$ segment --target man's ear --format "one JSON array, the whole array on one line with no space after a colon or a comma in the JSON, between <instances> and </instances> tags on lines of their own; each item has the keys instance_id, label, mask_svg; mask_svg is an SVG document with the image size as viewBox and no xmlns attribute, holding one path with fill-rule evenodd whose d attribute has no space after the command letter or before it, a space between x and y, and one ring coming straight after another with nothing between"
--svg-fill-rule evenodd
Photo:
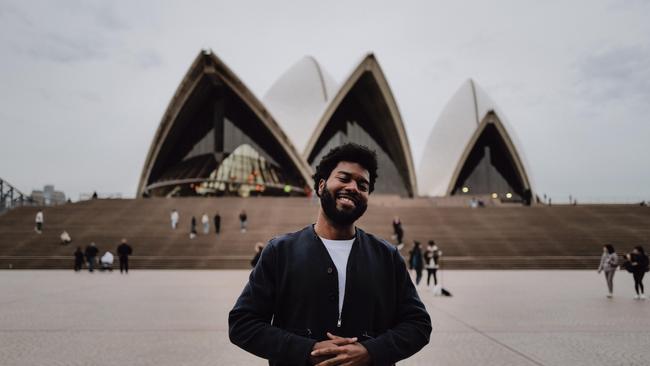
<instances>
[{"instance_id":1,"label":"man's ear","mask_svg":"<svg viewBox=\"0 0 650 366\"><path fill-rule=\"evenodd\" d=\"M323 188L324 188L325 184L325 180L321 178L318 185L318 192L317 192L319 197L321 196Z\"/></svg>"}]
</instances>

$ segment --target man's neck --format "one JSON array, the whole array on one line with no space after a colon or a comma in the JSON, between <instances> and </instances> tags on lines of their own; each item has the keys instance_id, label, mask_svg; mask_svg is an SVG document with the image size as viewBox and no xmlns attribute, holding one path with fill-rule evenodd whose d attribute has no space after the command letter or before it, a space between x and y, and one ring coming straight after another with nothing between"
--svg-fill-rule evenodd
<instances>
[{"instance_id":1,"label":"man's neck","mask_svg":"<svg viewBox=\"0 0 650 366\"><path fill-rule=\"evenodd\" d=\"M323 238L331 240L347 240L351 239L355 237L355 229L354 224L349 225L345 226L341 226L334 223L327 217L321 209L315 224L314 229L317 235Z\"/></svg>"}]
</instances>

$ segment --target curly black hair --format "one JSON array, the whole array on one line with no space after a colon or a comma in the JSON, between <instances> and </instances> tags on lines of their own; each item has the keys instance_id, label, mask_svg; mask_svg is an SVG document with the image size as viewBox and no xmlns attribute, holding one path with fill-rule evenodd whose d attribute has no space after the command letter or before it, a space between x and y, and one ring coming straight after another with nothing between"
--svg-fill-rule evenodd
<instances>
[{"instance_id":1,"label":"curly black hair","mask_svg":"<svg viewBox=\"0 0 650 366\"><path fill-rule=\"evenodd\" d=\"M369 172L369 193L373 192L375 183L377 176L377 157L374 151L365 146L354 143L345 143L329 151L321 160L317 166L313 176L315 193L320 196L318 192L319 183L321 179L327 181L331 173L340 161L352 162L359 164Z\"/></svg>"}]
</instances>

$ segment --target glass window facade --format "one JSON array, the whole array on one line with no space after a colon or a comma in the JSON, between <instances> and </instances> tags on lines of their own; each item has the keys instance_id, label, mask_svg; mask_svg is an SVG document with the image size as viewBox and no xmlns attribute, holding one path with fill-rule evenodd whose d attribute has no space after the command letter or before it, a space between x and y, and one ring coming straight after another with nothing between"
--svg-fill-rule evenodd
<instances>
[{"instance_id":1,"label":"glass window facade","mask_svg":"<svg viewBox=\"0 0 650 366\"><path fill-rule=\"evenodd\" d=\"M288 191L293 194L304 194L305 182L285 150L246 103L228 88L208 83L207 85L200 85L184 107L163 145L150 177L148 188L153 195L242 195L257 194L272 195L277 194L286 195Z\"/></svg>"},{"instance_id":2,"label":"glass window facade","mask_svg":"<svg viewBox=\"0 0 650 366\"><path fill-rule=\"evenodd\" d=\"M491 195L496 194L496 198L508 199L515 201L521 200L524 196L524 186L521 178L516 168L515 163L503 139L494 124L489 123L481 134L463 166L453 190L452 194L483 195Z\"/></svg>"},{"instance_id":3,"label":"glass window facade","mask_svg":"<svg viewBox=\"0 0 650 366\"><path fill-rule=\"evenodd\" d=\"M196 191L200 194L206 194L219 195L228 193L243 196L247 196L251 194L262 194L268 190L277 193L284 192L285 186L284 181L280 167L270 162L264 157L256 149L249 145L243 144L238 147L226 158L223 161L218 168L211 173L207 179L197 186Z\"/></svg>"},{"instance_id":4,"label":"glass window facade","mask_svg":"<svg viewBox=\"0 0 650 366\"><path fill-rule=\"evenodd\" d=\"M377 153L378 163L378 178L375 185L375 193L386 194L397 194L403 196L407 196L408 192L395 165L390 157L380 144L375 141L357 122L352 121L348 121L341 130L336 131L325 143L309 164L314 168L316 167L324 155L328 153L332 148L348 142L354 142L368 147Z\"/></svg>"},{"instance_id":5,"label":"glass window facade","mask_svg":"<svg viewBox=\"0 0 650 366\"><path fill-rule=\"evenodd\" d=\"M323 156L333 148L347 142L352 142L364 145L376 151L378 159L378 178L375 185L375 193L384 194L394 194L402 196L409 196L413 194L408 183L408 172L405 159L403 155L408 152L402 151L396 136L395 123L392 119L390 111L375 79L368 71L359 80L340 104L326 125L308 158L308 162L314 169Z\"/></svg>"}]
</instances>

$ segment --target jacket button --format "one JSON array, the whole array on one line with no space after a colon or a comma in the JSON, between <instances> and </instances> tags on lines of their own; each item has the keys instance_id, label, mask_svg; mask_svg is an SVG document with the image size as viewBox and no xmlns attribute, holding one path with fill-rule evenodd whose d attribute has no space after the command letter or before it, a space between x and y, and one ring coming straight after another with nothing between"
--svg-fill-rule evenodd
<instances>
[{"instance_id":1,"label":"jacket button","mask_svg":"<svg viewBox=\"0 0 650 366\"><path fill-rule=\"evenodd\" d=\"M333 270L332 267L328 267L327 269L327 273L330 274L334 271Z\"/></svg>"},{"instance_id":2,"label":"jacket button","mask_svg":"<svg viewBox=\"0 0 650 366\"><path fill-rule=\"evenodd\" d=\"M336 294L332 293L330 293L328 297L330 301L334 301L338 299L337 298Z\"/></svg>"}]
</instances>

